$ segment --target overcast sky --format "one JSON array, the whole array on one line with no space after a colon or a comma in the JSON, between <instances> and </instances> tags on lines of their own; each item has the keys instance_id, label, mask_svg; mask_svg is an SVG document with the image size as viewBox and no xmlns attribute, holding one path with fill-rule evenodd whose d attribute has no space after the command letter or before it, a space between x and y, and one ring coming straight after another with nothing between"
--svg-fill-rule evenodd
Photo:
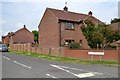
<instances>
[{"instance_id":1,"label":"overcast sky","mask_svg":"<svg viewBox=\"0 0 120 80\"><path fill-rule=\"evenodd\" d=\"M65 5L65 2L67 1L68 10L74 12L87 14L90 11L92 11L94 16L100 20L107 23L110 23L110 20L118 17L118 1L120 0L97 0L96 2L93 0L83 0L85 1L79 0L80 1L76 0L72 1L70 0L59 0L61 1L55 0L37 0L26 0L26 3L25 0L4 0L0 2L0 31L0 36L2 35L6 35L7 33L12 31L14 32L21 28L25 24L30 31L34 30L38 30L38 25L42 17L44 12L47 7L58 9L60 9L62 10Z\"/></svg>"}]
</instances>

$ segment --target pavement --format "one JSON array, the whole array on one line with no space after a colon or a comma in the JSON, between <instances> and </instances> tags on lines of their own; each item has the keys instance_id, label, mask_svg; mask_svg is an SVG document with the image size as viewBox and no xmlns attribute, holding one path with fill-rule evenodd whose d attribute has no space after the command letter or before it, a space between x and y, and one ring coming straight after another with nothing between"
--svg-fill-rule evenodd
<instances>
[{"instance_id":1,"label":"pavement","mask_svg":"<svg viewBox=\"0 0 120 80\"><path fill-rule=\"evenodd\" d=\"M35 58L27 56L16 54L10 54L9 52L6 52L2 53L2 78L53 78L57 79L62 78L118 78L118 67L114 66L95 65L89 64L70 63L58 61L53 61L45 59Z\"/></svg>"}]
</instances>

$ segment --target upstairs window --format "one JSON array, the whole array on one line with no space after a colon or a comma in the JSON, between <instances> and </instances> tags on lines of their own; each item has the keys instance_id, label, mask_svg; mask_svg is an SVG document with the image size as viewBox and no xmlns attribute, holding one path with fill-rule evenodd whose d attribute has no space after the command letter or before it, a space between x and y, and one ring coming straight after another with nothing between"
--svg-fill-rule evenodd
<instances>
[{"instance_id":1,"label":"upstairs window","mask_svg":"<svg viewBox=\"0 0 120 80\"><path fill-rule=\"evenodd\" d=\"M75 25L76 24L72 23L67 22L65 28L66 29L70 29L74 30L75 29Z\"/></svg>"},{"instance_id":2,"label":"upstairs window","mask_svg":"<svg viewBox=\"0 0 120 80\"><path fill-rule=\"evenodd\" d=\"M75 29L75 24L74 23L70 23L72 24L71 28L74 29Z\"/></svg>"}]
</instances>

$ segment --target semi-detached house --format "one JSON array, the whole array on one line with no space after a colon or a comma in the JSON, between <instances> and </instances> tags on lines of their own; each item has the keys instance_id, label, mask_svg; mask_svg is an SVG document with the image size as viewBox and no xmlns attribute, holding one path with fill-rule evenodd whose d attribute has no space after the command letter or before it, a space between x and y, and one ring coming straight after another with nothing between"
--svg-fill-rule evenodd
<instances>
[{"instance_id":1,"label":"semi-detached house","mask_svg":"<svg viewBox=\"0 0 120 80\"><path fill-rule=\"evenodd\" d=\"M23 28L20 29L15 32L9 32L6 36L2 37L2 43L8 45L12 42L13 44L22 43L34 43L34 37L33 33L28 30L24 24Z\"/></svg>"},{"instance_id":2,"label":"semi-detached house","mask_svg":"<svg viewBox=\"0 0 120 80\"><path fill-rule=\"evenodd\" d=\"M76 42L80 43L84 49L88 49L89 48L88 43L81 29L82 25L83 27L82 21L86 19L88 19L95 23L95 25L97 25L101 23L101 21L96 18L92 16L92 12L91 11L87 14L77 13L68 11L68 8L66 6L62 9L64 10L60 10L51 8L46 8L46 9L42 18L38 27L39 29L39 42L40 46L45 47L59 47L63 46L67 41L67 43Z\"/></svg>"}]
</instances>

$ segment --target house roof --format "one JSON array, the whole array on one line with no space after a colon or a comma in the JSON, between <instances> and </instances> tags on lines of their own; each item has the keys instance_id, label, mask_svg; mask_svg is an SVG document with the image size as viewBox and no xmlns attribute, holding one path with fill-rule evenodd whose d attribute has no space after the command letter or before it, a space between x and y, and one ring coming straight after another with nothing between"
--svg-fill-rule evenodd
<instances>
[{"instance_id":1,"label":"house roof","mask_svg":"<svg viewBox=\"0 0 120 80\"><path fill-rule=\"evenodd\" d=\"M2 40L3 39L8 36L2 36Z\"/></svg>"},{"instance_id":2,"label":"house roof","mask_svg":"<svg viewBox=\"0 0 120 80\"><path fill-rule=\"evenodd\" d=\"M13 36L13 42L16 43L33 43L34 41L34 35L25 27L23 28L22 28L15 32ZM28 31L24 33L23 31L25 31L23 30ZM31 35L30 36L30 34L31 34Z\"/></svg>"},{"instance_id":3,"label":"house roof","mask_svg":"<svg viewBox=\"0 0 120 80\"><path fill-rule=\"evenodd\" d=\"M9 32L6 36L2 36L2 39L6 39L4 38L9 37L15 34L13 33L15 32Z\"/></svg>"},{"instance_id":4,"label":"house roof","mask_svg":"<svg viewBox=\"0 0 120 80\"><path fill-rule=\"evenodd\" d=\"M30 34L31 32L25 27L22 28L18 30L13 34L15 34L24 30L27 30Z\"/></svg>"},{"instance_id":5,"label":"house roof","mask_svg":"<svg viewBox=\"0 0 120 80\"><path fill-rule=\"evenodd\" d=\"M51 13L52 11L52 14L58 18L60 20L66 20L71 21L78 22L82 20L84 20L90 15L86 14L85 14L73 12L61 10L51 8L47 8ZM100 23L102 22L93 16L91 16L90 19L95 21L99 23Z\"/></svg>"},{"instance_id":6,"label":"house roof","mask_svg":"<svg viewBox=\"0 0 120 80\"><path fill-rule=\"evenodd\" d=\"M110 26L115 30L119 30L120 32L120 22L116 22L118 23L112 23Z\"/></svg>"}]
</instances>

